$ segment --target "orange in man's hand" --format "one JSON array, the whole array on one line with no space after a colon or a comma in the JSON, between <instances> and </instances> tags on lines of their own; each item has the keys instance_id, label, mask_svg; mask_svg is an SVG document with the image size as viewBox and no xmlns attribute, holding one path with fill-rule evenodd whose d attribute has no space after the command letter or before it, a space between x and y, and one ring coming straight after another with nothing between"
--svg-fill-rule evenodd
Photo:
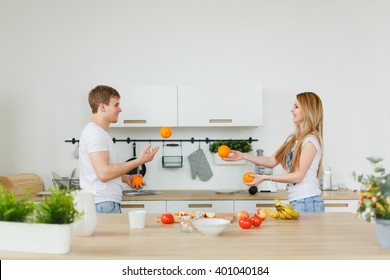
<instances>
[{"instance_id":1,"label":"orange in man's hand","mask_svg":"<svg viewBox=\"0 0 390 280\"><path fill-rule=\"evenodd\" d=\"M138 176L134 176L131 181L133 186L136 187L142 186L143 184L143 178L141 176L137 175Z\"/></svg>"},{"instance_id":2,"label":"orange in man's hand","mask_svg":"<svg viewBox=\"0 0 390 280\"><path fill-rule=\"evenodd\" d=\"M250 183L254 181L254 177L253 177L249 175L254 174L254 172L246 172L243 176L243 181L247 183Z\"/></svg>"},{"instance_id":3,"label":"orange in man's hand","mask_svg":"<svg viewBox=\"0 0 390 280\"><path fill-rule=\"evenodd\" d=\"M172 130L168 127L162 127L160 130L160 135L164 138L169 138L172 134Z\"/></svg>"},{"instance_id":4,"label":"orange in man's hand","mask_svg":"<svg viewBox=\"0 0 390 280\"><path fill-rule=\"evenodd\" d=\"M230 148L226 145L221 145L220 147L219 145L218 151L218 155L222 158L227 158L229 156L230 152Z\"/></svg>"}]
</instances>

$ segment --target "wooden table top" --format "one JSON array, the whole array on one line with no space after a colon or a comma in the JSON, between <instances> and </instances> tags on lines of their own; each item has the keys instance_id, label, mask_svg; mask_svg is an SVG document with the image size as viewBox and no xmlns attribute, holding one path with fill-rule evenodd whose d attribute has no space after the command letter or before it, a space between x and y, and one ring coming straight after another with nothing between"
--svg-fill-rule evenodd
<instances>
[{"instance_id":1,"label":"wooden table top","mask_svg":"<svg viewBox=\"0 0 390 280\"><path fill-rule=\"evenodd\" d=\"M114 259L150 259L163 260L182 259L212 260L221 259L241 260L250 259L268 260L305 259L324 260L341 259L348 260L371 259L381 259L390 260L390 249L383 249L378 243L374 224L370 224L350 213L313 213L302 214L300 220L284 220L267 218L259 228L252 228L248 230L241 229L235 220L219 237L207 237L196 231L189 233L182 233L178 223L167 225L155 222L155 215L148 215L145 229L129 229L128 214L98 214L98 224L95 234L90 237L73 237L70 253L61 255L41 254L10 252L0 251L0 259L71 259L75 260Z\"/></svg>"}]
</instances>

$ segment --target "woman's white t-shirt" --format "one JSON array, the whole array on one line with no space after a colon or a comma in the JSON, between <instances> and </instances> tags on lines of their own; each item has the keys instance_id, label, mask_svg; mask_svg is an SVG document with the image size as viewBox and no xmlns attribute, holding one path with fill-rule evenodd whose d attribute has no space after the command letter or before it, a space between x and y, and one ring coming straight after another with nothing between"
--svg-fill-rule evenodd
<instances>
[{"instance_id":1,"label":"woman's white t-shirt","mask_svg":"<svg viewBox=\"0 0 390 280\"><path fill-rule=\"evenodd\" d=\"M291 201L305 198L320 195L321 193L319 181L317 177L317 173L322 154L322 150L318 140L314 135L309 135L303 140L302 147L309 142L310 142L315 146L316 150L316 154L304 178L301 182L293 184L287 184L287 189L290 202Z\"/></svg>"},{"instance_id":2,"label":"woman's white t-shirt","mask_svg":"<svg viewBox=\"0 0 390 280\"><path fill-rule=\"evenodd\" d=\"M79 142L79 157L80 179L80 187L84 190L93 192L95 195L95 203L110 201L121 203L122 193L122 183L120 177L104 182L99 180L93 167L90 159L89 154L93 152L108 151L109 155L109 164L117 164L118 162L117 154L114 148L114 144L105 130L92 121L86 125L81 134Z\"/></svg>"}]
</instances>

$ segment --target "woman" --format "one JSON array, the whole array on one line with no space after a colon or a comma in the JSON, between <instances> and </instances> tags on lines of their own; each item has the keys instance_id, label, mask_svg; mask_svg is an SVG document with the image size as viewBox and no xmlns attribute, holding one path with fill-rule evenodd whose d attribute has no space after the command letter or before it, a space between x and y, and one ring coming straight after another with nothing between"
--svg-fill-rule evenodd
<instances>
[{"instance_id":1,"label":"woman","mask_svg":"<svg viewBox=\"0 0 390 280\"><path fill-rule=\"evenodd\" d=\"M270 157L260 157L233 150L229 157L224 159L227 161L235 161L243 159L262 166L273 168L279 164L289 172L285 174L275 175L265 175L253 174L254 181L250 183L245 183L249 186L257 185L266 180L283 183L287 183L287 188L289 199L289 203L294 206L295 210L299 212L324 212L324 202L320 196L321 192L318 178L322 167L323 133L323 111L321 99L314 92L304 92L297 95L292 109L293 121L295 124L295 132L288 136L283 145Z\"/></svg>"}]
</instances>

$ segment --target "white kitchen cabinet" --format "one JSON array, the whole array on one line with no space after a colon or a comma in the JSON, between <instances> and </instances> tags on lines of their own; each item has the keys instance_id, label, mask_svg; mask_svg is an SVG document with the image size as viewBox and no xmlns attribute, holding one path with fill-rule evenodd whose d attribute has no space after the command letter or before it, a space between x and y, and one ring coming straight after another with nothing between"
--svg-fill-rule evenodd
<instances>
[{"instance_id":1,"label":"white kitchen cabinet","mask_svg":"<svg viewBox=\"0 0 390 280\"><path fill-rule=\"evenodd\" d=\"M211 201L203 200L195 200L193 201L167 201L167 212L173 213L174 212L184 211L189 212L193 212L200 211L204 212L227 213L233 213L234 208L233 204L234 204L232 200L220 200L216 201L216 200Z\"/></svg>"},{"instance_id":2,"label":"white kitchen cabinet","mask_svg":"<svg viewBox=\"0 0 390 280\"><path fill-rule=\"evenodd\" d=\"M127 201L122 201L122 213L126 213L133 210L146 210L147 213L158 214L165 213L166 211L166 201L147 201L137 200L131 201L125 200Z\"/></svg>"},{"instance_id":3,"label":"white kitchen cabinet","mask_svg":"<svg viewBox=\"0 0 390 280\"><path fill-rule=\"evenodd\" d=\"M121 96L120 103L122 110L117 123L110 126L112 127L160 127L164 126L177 127L177 85L135 85L126 87L118 88Z\"/></svg>"},{"instance_id":4,"label":"white kitchen cabinet","mask_svg":"<svg viewBox=\"0 0 390 280\"><path fill-rule=\"evenodd\" d=\"M243 210L247 211L252 214L258 208L269 208L275 210L275 204L273 200L234 200L234 212L236 213ZM324 200L325 206L325 212L347 212L356 213L358 205L358 200ZM290 202L287 200L281 200L282 203L287 204Z\"/></svg>"},{"instance_id":5,"label":"white kitchen cabinet","mask_svg":"<svg viewBox=\"0 0 390 280\"><path fill-rule=\"evenodd\" d=\"M265 209L268 208L275 210L275 204L273 200L235 200L234 203L234 212L235 214L239 212L240 211L247 211L250 215L252 214L259 208ZM283 203L288 203L288 200L279 200Z\"/></svg>"},{"instance_id":6,"label":"white kitchen cabinet","mask_svg":"<svg viewBox=\"0 0 390 280\"><path fill-rule=\"evenodd\" d=\"M178 85L178 127L217 127L252 126L259 126L263 125L263 95L261 85L257 84L241 84L237 85Z\"/></svg>"},{"instance_id":7,"label":"white kitchen cabinet","mask_svg":"<svg viewBox=\"0 0 390 280\"><path fill-rule=\"evenodd\" d=\"M324 200L325 206L325 212L348 212L355 213L357 212L358 204L358 200Z\"/></svg>"}]
</instances>

